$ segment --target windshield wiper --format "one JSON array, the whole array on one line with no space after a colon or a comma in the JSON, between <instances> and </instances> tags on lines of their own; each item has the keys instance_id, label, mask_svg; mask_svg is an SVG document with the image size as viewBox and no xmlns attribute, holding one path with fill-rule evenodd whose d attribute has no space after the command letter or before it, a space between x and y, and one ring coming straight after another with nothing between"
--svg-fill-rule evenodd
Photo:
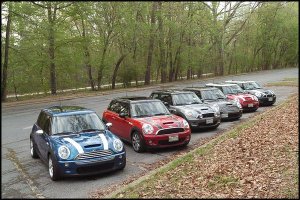
<instances>
[{"instance_id":1,"label":"windshield wiper","mask_svg":"<svg viewBox=\"0 0 300 200\"><path fill-rule=\"evenodd\" d=\"M134 116L137 117L151 117L151 115L137 115L139 116Z\"/></svg>"},{"instance_id":2,"label":"windshield wiper","mask_svg":"<svg viewBox=\"0 0 300 200\"><path fill-rule=\"evenodd\" d=\"M193 102L190 104L200 104L200 102Z\"/></svg>"},{"instance_id":3,"label":"windshield wiper","mask_svg":"<svg viewBox=\"0 0 300 200\"><path fill-rule=\"evenodd\" d=\"M90 128L92 129L84 129L79 132L86 132L99 131L104 131L100 129L94 129Z\"/></svg>"},{"instance_id":4,"label":"windshield wiper","mask_svg":"<svg viewBox=\"0 0 300 200\"><path fill-rule=\"evenodd\" d=\"M78 134L76 132L68 131L65 131L57 133L54 135L65 135L74 134Z\"/></svg>"},{"instance_id":5,"label":"windshield wiper","mask_svg":"<svg viewBox=\"0 0 300 200\"><path fill-rule=\"evenodd\" d=\"M167 115L167 113L156 113L158 114L154 114L154 116L165 115Z\"/></svg>"}]
</instances>

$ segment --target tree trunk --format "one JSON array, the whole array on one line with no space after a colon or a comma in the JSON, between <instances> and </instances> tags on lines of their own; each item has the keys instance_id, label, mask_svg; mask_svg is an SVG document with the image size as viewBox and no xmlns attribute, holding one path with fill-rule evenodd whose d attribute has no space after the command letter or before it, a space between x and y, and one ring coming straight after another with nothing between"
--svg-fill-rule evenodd
<instances>
[{"instance_id":1,"label":"tree trunk","mask_svg":"<svg viewBox=\"0 0 300 200\"><path fill-rule=\"evenodd\" d=\"M55 45L54 27L54 23L56 16L56 7L54 7L54 11L53 14L51 8L52 10L51 2L48 2L47 8L48 14L49 30L49 34L48 38L49 46L48 50L50 63L50 82L51 94L56 94L57 90L56 74L55 57L55 49L54 45Z\"/></svg>"},{"instance_id":2,"label":"tree trunk","mask_svg":"<svg viewBox=\"0 0 300 200\"><path fill-rule=\"evenodd\" d=\"M164 39L163 23L162 16L162 3L160 0L158 3L158 6L160 13L158 16L159 40L160 58L159 65L160 65L159 67L161 71L161 83L165 83L167 78L166 65L165 56Z\"/></svg>"},{"instance_id":3,"label":"tree trunk","mask_svg":"<svg viewBox=\"0 0 300 200\"><path fill-rule=\"evenodd\" d=\"M84 48L85 62L85 66L87 70L88 79L91 87L92 92L93 91L95 91L95 87L92 75L92 67L90 63L90 53L88 47L88 42L86 40L86 33L85 26L83 18L81 18L82 24L82 36L84 40Z\"/></svg>"},{"instance_id":4,"label":"tree trunk","mask_svg":"<svg viewBox=\"0 0 300 200\"><path fill-rule=\"evenodd\" d=\"M98 91L99 91L101 87L101 83L103 74L104 64L106 54L108 43L109 42L106 42L103 50L101 59L100 64L98 71L98 77L97 81L98 80L97 85L98 89L97 87Z\"/></svg>"},{"instance_id":5,"label":"tree trunk","mask_svg":"<svg viewBox=\"0 0 300 200\"><path fill-rule=\"evenodd\" d=\"M150 35L149 42L148 54L147 63L145 77L145 85L149 85L150 84L151 74L151 69L152 57L154 45L154 32L155 20L155 16L156 6L157 2L153 2L152 4L151 19L150 21L151 23Z\"/></svg>"},{"instance_id":6,"label":"tree trunk","mask_svg":"<svg viewBox=\"0 0 300 200\"><path fill-rule=\"evenodd\" d=\"M115 89L115 83L117 75L117 73L119 69L121 63L126 56L127 54L123 55L118 59L118 60L115 67L112 78L112 89Z\"/></svg>"},{"instance_id":7,"label":"tree trunk","mask_svg":"<svg viewBox=\"0 0 300 200\"><path fill-rule=\"evenodd\" d=\"M8 14L6 30L5 47L4 54L5 52L4 59L3 69L2 74L3 72L2 79L1 97L2 101L5 101L7 97L7 71L8 67L9 49L10 32L11 18L11 5L9 2Z\"/></svg>"}]
</instances>

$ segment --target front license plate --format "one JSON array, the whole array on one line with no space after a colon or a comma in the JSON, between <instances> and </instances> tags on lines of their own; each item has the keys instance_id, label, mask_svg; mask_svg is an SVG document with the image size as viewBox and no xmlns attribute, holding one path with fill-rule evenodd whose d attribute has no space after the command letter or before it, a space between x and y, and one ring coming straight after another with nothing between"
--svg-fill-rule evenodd
<instances>
[{"instance_id":1,"label":"front license plate","mask_svg":"<svg viewBox=\"0 0 300 200\"><path fill-rule=\"evenodd\" d=\"M179 140L178 135L174 136L169 136L169 142L174 142Z\"/></svg>"},{"instance_id":2,"label":"front license plate","mask_svg":"<svg viewBox=\"0 0 300 200\"><path fill-rule=\"evenodd\" d=\"M248 107L253 107L253 104L248 104Z\"/></svg>"},{"instance_id":3,"label":"front license plate","mask_svg":"<svg viewBox=\"0 0 300 200\"><path fill-rule=\"evenodd\" d=\"M220 115L222 116L220 117L224 118L228 118L228 113L225 113Z\"/></svg>"},{"instance_id":4,"label":"front license plate","mask_svg":"<svg viewBox=\"0 0 300 200\"><path fill-rule=\"evenodd\" d=\"M274 98L270 97L269 96L268 101L273 101L273 99Z\"/></svg>"},{"instance_id":5,"label":"front license plate","mask_svg":"<svg viewBox=\"0 0 300 200\"><path fill-rule=\"evenodd\" d=\"M213 123L213 119L206 119L206 124L209 124Z\"/></svg>"}]
</instances>

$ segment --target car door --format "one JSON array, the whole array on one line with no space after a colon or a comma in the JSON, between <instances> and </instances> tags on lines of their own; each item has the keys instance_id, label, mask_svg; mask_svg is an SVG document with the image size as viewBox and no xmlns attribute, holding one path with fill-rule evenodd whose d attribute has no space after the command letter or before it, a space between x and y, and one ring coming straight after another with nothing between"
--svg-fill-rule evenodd
<instances>
[{"instance_id":1,"label":"car door","mask_svg":"<svg viewBox=\"0 0 300 200\"><path fill-rule=\"evenodd\" d=\"M43 133L41 134L35 134L36 138L35 137L38 149L40 153L43 160L47 160L49 145L49 137L51 133L51 117L48 115L43 116L45 119L42 120L40 126L40 127L43 131Z\"/></svg>"},{"instance_id":2,"label":"car door","mask_svg":"<svg viewBox=\"0 0 300 200\"><path fill-rule=\"evenodd\" d=\"M125 115L125 117L121 117L118 115L117 115L115 120L118 125L118 130L115 130L121 138L123 138L127 140L130 140L130 133L132 128L132 124L130 121L131 118L130 113L129 103L125 102L120 102L120 109L119 114L122 113L126 114Z\"/></svg>"},{"instance_id":3,"label":"car door","mask_svg":"<svg viewBox=\"0 0 300 200\"><path fill-rule=\"evenodd\" d=\"M112 132L117 135L119 135L118 131L120 128L118 123L117 116L119 115L121 107L119 102L115 100L113 100L110 104L107 110L104 112L103 117L107 123L112 123L112 126L108 129Z\"/></svg>"}]
</instances>

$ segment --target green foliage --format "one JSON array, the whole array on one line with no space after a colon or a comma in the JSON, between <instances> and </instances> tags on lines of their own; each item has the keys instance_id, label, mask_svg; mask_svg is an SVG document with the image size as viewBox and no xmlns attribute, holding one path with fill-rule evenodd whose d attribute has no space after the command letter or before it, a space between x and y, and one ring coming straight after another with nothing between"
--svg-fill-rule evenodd
<instances>
[{"instance_id":1,"label":"green foliage","mask_svg":"<svg viewBox=\"0 0 300 200\"><path fill-rule=\"evenodd\" d=\"M116 82L124 83L124 87L129 87L131 81L143 81L145 76L151 26L150 17L153 2L40 2L36 3L28 2L11 2L13 9L8 70L8 94L13 94L16 90L18 94L33 92L50 91L49 23L46 7L51 4L52 12L57 8L53 26L54 30L54 61L56 68L57 90L90 86L86 63L90 63L93 81L97 81L98 72L102 70L101 84L111 84L111 78L117 61L122 55L126 55L117 72ZM155 13L154 40L154 46L151 70L151 79L161 78L160 67L161 57L160 48L164 49L164 61L166 65L167 76L174 75L177 70L177 76L186 76L188 68L192 69L192 74L203 73L215 73L219 74L238 73L265 69L298 66L298 45L299 41L298 18L299 13L298 2L263 2L258 5L250 2L215 2L211 3L201 2L162 2L162 8ZM1 49L4 53L5 32L8 2L4 2L2 8ZM160 17L162 21L162 29L157 28ZM161 38L163 42L161 48L158 44ZM2 54L1 61L3 65L4 54ZM89 57L85 56L88 50Z\"/></svg>"}]
</instances>

